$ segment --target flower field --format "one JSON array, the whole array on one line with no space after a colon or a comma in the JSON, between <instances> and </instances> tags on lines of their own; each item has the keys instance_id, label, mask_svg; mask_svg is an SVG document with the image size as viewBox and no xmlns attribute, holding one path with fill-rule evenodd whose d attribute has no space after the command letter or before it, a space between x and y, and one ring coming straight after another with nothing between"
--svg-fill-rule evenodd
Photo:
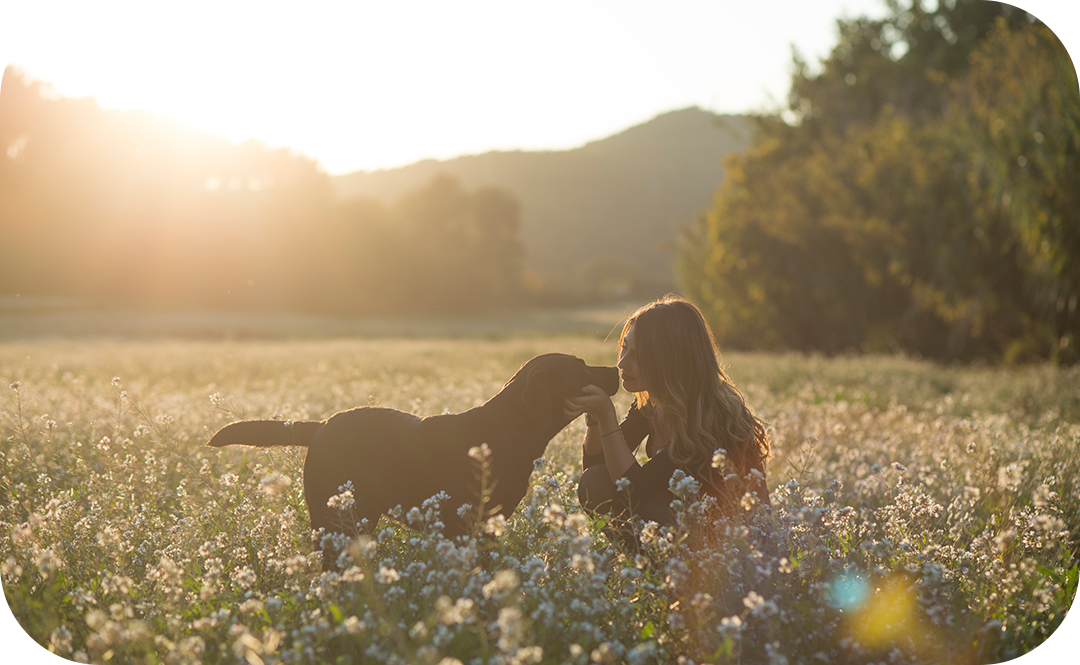
<instances>
[{"instance_id":1,"label":"flower field","mask_svg":"<svg viewBox=\"0 0 1080 665\"><path fill-rule=\"evenodd\" d=\"M772 510L743 501L743 514L727 519L692 499L692 479L674 477L680 524L672 529L642 524L641 551L623 551L609 543L600 523L582 514L575 498L583 423L575 422L555 438L533 472L531 490L512 517L478 523L475 536L448 542L438 532L431 504L380 523L371 536L352 543L342 572L322 572L302 496L303 449L209 449L203 445L215 429L238 418L320 419L355 405L380 405L424 415L465 410L486 401L528 357L551 350L577 354L592 364L614 364L616 344L585 337L437 341L414 339L274 342L40 342L0 345L0 379L6 392L0 415L0 572L10 609L31 637L47 649L72 661L102 663L354 664L372 662L448 665L484 663L994 663L1034 650L1059 626L1076 593L1080 537L1080 370L1040 366L1013 368L945 367L897 357L822 357L730 354L723 359L748 401L771 426L774 453L767 467ZM615 401L623 411L631 398L620 392Z\"/></svg>"}]
</instances>

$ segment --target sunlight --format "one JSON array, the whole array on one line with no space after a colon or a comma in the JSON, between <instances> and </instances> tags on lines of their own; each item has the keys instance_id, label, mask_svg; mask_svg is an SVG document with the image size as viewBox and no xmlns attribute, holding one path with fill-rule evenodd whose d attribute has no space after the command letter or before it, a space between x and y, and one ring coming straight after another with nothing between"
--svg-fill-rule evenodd
<instances>
[{"instance_id":1,"label":"sunlight","mask_svg":"<svg viewBox=\"0 0 1080 665\"><path fill-rule=\"evenodd\" d=\"M398 166L426 158L446 158L495 150L562 150L604 137L674 109L696 106L719 112L740 113L776 104L786 96L792 43L812 59L825 55L832 42L836 16L882 13L878 0L832 0L812 7L794 3L781 14L745 3L679 2L658 9L645 3L550 3L531 5L476 1L451 5L417 0L399 3L323 2L304 6L302 13L278 5L248 2L213 3L203 0L176 5L118 0L90 5L58 0L20 4L5 21L28 28L4 37L0 57L67 96L94 96L103 108L151 109L237 143L252 137L273 146L287 146L318 159L329 173Z\"/></svg>"}]
</instances>

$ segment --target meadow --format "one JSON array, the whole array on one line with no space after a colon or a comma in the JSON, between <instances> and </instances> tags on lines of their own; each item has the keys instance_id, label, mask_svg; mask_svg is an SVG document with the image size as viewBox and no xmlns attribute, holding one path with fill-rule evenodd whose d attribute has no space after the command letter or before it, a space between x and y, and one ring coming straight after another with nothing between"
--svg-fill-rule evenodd
<instances>
[{"instance_id":1,"label":"meadow","mask_svg":"<svg viewBox=\"0 0 1080 665\"><path fill-rule=\"evenodd\" d=\"M723 359L751 405L770 425L774 453L768 465L771 510L744 500L742 514L725 518L695 498L692 479L674 477L680 523L671 529L641 524L641 551L622 551L607 540L600 523L582 514L575 498L583 423L575 422L555 438L536 465L529 494L510 519L479 522L474 536L451 542L439 535L430 506L381 522L372 537L354 542L342 572L321 572L302 497L303 450L208 449L203 445L215 429L238 418L318 419L357 405L384 405L423 415L464 410L484 402L528 357L551 350L577 354L593 364L614 364L614 343L586 335L538 338L251 341L43 341L0 344L0 375L6 394L0 415L0 563L6 600L23 628L46 649L77 662L158 664L457 663L992 663L1034 650L1060 624L1076 593L1080 537L1080 368L943 366L897 356L827 357L727 353Z\"/></svg>"}]
</instances>

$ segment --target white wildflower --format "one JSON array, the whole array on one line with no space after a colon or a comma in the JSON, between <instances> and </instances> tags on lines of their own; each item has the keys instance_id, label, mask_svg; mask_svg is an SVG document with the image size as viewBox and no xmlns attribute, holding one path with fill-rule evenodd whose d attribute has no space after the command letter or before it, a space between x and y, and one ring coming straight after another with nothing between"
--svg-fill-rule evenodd
<instances>
[{"instance_id":1,"label":"white wildflower","mask_svg":"<svg viewBox=\"0 0 1080 665\"><path fill-rule=\"evenodd\" d=\"M505 653L513 651L518 645L524 634L525 628L521 611L515 607L503 607L498 614L497 623L500 633L498 644L499 649Z\"/></svg>"},{"instance_id":2,"label":"white wildflower","mask_svg":"<svg viewBox=\"0 0 1080 665\"><path fill-rule=\"evenodd\" d=\"M342 624L346 632L351 635L359 633L365 630L366 626L363 621L354 615L347 618Z\"/></svg>"},{"instance_id":3,"label":"white wildflower","mask_svg":"<svg viewBox=\"0 0 1080 665\"><path fill-rule=\"evenodd\" d=\"M537 645L531 645L518 649L514 657L511 661L512 665L535 665L540 663L543 659L543 648Z\"/></svg>"},{"instance_id":4,"label":"white wildflower","mask_svg":"<svg viewBox=\"0 0 1080 665\"><path fill-rule=\"evenodd\" d=\"M255 614L261 612L263 609L263 602L256 598L246 599L239 607L240 614Z\"/></svg>"},{"instance_id":5,"label":"white wildflower","mask_svg":"<svg viewBox=\"0 0 1080 665\"><path fill-rule=\"evenodd\" d=\"M718 448L714 453L711 464L712 468L717 469L723 468L726 462L727 452L724 448Z\"/></svg>"},{"instance_id":6,"label":"white wildflower","mask_svg":"<svg viewBox=\"0 0 1080 665\"><path fill-rule=\"evenodd\" d=\"M995 548L999 551L1006 551L1016 540L1017 536L1017 532L1011 528L998 534L993 540Z\"/></svg>"},{"instance_id":7,"label":"white wildflower","mask_svg":"<svg viewBox=\"0 0 1080 665\"><path fill-rule=\"evenodd\" d=\"M491 581L485 584L482 588L482 592L485 598L490 598L494 596L518 589L519 581L518 577L514 571L508 569L504 569L497 572Z\"/></svg>"},{"instance_id":8,"label":"white wildflower","mask_svg":"<svg viewBox=\"0 0 1080 665\"><path fill-rule=\"evenodd\" d=\"M575 536L579 536L587 532L588 519L585 513L577 512L568 515L565 521L565 525L568 532Z\"/></svg>"},{"instance_id":9,"label":"white wildflower","mask_svg":"<svg viewBox=\"0 0 1080 665\"><path fill-rule=\"evenodd\" d=\"M741 507L746 511L751 511L758 502L757 494L748 491L743 496L740 502Z\"/></svg>"},{"instance_id":10,"label":"white wildflower","mask_svg":"<svg viewBox=\"0 0 1080 665\"><path fill-rule=\"evenodd\" d=\"M351 583L357 583L361 582L365 579L365 575L360 568L354 565L344 571L341 575L342 582Z\"/></svg>"},{"instance_id":11,"label":"white wildflower","mask_svg":"<svg viewBox=\"0 0 1080 665\"><path fill-rule=\"evenodd\" d=\"M491 456L491 451L489 447L486 443L483 443L479 446L475 446L469 449L468 453L469 457L480 462L487 459Z\"/></svg>"},{"instance_id":12,"label":"white wildflower","mask_svg":"<svg viewBox=\"0 0 1080 665\"><path fill-rule=\"evenodd\" d=\"M234 570L231 576L231 578L236 585L241 588L244 589L250 588L256 581L256 574L249 566L243 566Z\"/></svg>"},{"instance_id":13,"label":"white wildflower","mask_svg":"<svg viewBox=\"0 0 1080 665\"><path fill-rule=\"evenodd\" d=\"M614 651L607 642L603 642L595 648L590 655L592 661L604 665L616 662L617 657Z\"/></svg>"},{"instance_id":14,"label":"white wildflower","mask_svg":"<svg viewBox=\"0 0 1080 665\"><path fill-rule=\"evenodd\" d=\"M483 531L488 534L496 538L501 538L505 531L506 527L506 520L505 516L501 514L497 514L485 521Z\"/></svg>"},{"instance_id":15,"label":"white wildflower","mask_svg":"<svg viewBox=\"0 0 1080 665\"><path fill-rule=\"evenodd\" d=\"M263 476L260 482L260 486L263 493L268 497L274 497L284 492L292 484L292 480L287 476L276 472Z\"/></svg>"},{"instance_id":16,"label":"white wildflower","mask_svg":"<svg viewBox=\"0 0 1080 665\"><path fill-rule=\"evenodd\" d=\"M1053 500L1059 498L1055 491L1054 493L1047 484L1043 482L1033 493L1032 498L1032 502L1035 507L1045 507Z\"/></svg>"},{"instance_id":17,"label":"white wildflower","mask_svg":"<svg viewBox=\"0 0 1080 665\"><path fill-rule=\"evenodd\" d=\"M683 497L696 494L700 486L699 482L691 476L686 474L682 470L678 469L673 473L669 483L669 489L674 495Z\"/></svg>"},{"instance_id":18,"label":"white wildflower","mask_svg":"<svg viewBox=\"0 0 1080 665\"><path fill-rule=\"evenodd\" d=\"M340 511L348 511L354 506L355 502L354 496L352 490L346 490L330 497L327 502L327 506L332 509Z\"/></svg>"},{"instance_id":19,"label":"white wildflower","mask_svg":"<svg viewBox=\"0 0 1080 665\"><path fill-rule=\"evenodd\" d=\"M66 654L71 652L72 648L72 632L65 626L60 626L52 631L49 642L52 652L60 654Z\"/></svg>"},{"instance_id":20,"label":"white wildflower","mask_svg":"<svg viewBox=\"0 0 1080 665\"><path fill-rule=\"evenodd\" d=\"M444 595L438 598L436 602L435 607L439 615L439 621L443 624L449 626L463 623L467 621L472 614L474 605L473 599L467 598L459 598L456 602L451 600L448 596Z\"/></svg>"},{"instance_id":21,"label":"white wildflower","mask_svg":"<svg viewBox=\"0 0 1080 665\"><path fill-rule=\"evenodd\" d=\"M1022 463L1012 463L998 468L997 481L998 488L1005 492L1017 490L1023 478L1023 470L1025 465Z\"/></svg>"},{"instance_id":22,"label":"white wildflower","mask_svg":"<svg viewBox=\"0 0 1080 665\"><path fill-rule=\"evenodd\" d=\"M401 579L400 573L392 567L381 566L376 576L376 580L381 584L393 584Z\"/></svg>"},{"instance_id":23,"label":"white wildflower","mask_svg":"<svg viewBox=\"0 0 1080 665\"><path fill-rule=\"evenodd\" d=\"M744 606L751 611L760 607L765 603L764 598L754 591L750 591L748 595L743 600Z\"/></svg>"},{"instance_id":24,"label":"white wildflower","mask_svg":"<svg viewBox=\"0 0 1080 665\"><path fill-rule=\"evenodd\" d=\"M543 510L541 519L544 523L553 525L557 527L562 525L565 512L560 504L548 504Z\"/></svg>"}]
</instances>

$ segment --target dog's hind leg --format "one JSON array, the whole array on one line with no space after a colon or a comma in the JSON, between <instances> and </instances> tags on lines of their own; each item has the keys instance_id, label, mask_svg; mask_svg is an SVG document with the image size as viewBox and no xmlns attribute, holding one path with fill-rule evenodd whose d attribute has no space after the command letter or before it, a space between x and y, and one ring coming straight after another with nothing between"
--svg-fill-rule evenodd
<instances>
[{"instance_id":1,"label":"dog's hind leg","mask_svg":"<svg viewBox=\"0 0 1080 665\"><path fill-rule=\"evenodd\" d=\"M311 525L313 533L322 535L316 535L316 547L321 549L323 557L322 567L324 571L340 570L348 565L340 565L341 554L346 553L355 556L361 553L349 551L360 534L373 535L379 520L384 511L372 501L358 497L350 508L342 510L336 510L328 507L317 514L313 511L311 515Z\"/></svg>"}]
</instances>

